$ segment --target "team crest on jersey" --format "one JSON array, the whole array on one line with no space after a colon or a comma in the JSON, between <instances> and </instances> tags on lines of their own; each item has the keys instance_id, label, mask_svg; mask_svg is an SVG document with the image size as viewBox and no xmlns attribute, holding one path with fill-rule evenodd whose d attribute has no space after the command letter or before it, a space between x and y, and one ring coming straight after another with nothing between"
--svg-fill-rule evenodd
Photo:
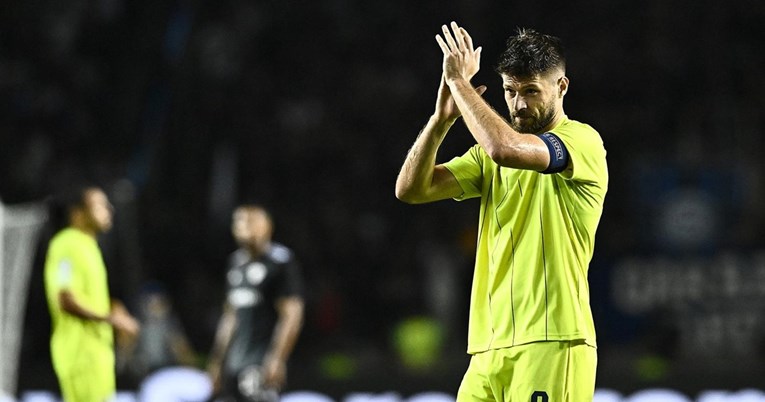
<instances>
[{"instance_id":1,"label":"team crest on jersey","mask_svg":"<svg viewBox=\"0 0 765 402\"><path fill-rule=\"evenodd\" d=\"M66 286L71 284L72 274L72 265L70 261L66 259L64 259L59 262L58 267L58 277L59 285Z\"/></svg>"},{"instance_id":2,"label":"team crest on jersey","mask_svg":"<svg viewBox=\"0 0 765 402\"><path fill-rule=\"evenodd\" d=\"M262 295L259 291L252 289L244 288L232 289L228 294L228 302L232 307L237 308L245 308L254 306L260 303L262 299Z\"/></svg>"},{"instance_id":3,"label":"team crest on jersey","mask_svg":"<svg viewBox=\"0 0 765 402\"><path fill-rule=\"evenodd\" d=\"M257 285L261 283L264 279L267 273L266 267L263 263L259 262L253 262L247 265L246 272L246 278L248 283L253 285Z\"/></svg>"},{"instance_id":4,"label":"team crest on jersey","mask_svg":"<svg viewBox=\"0 0 765 402\"><path fill-rule=\"evenodd\" d=\"M243 275L240 271L236 270L232 270L227 273L227 278L229 285L233 286L237 286L241 284L243 280Z\"/></svg>"}]
</instances>

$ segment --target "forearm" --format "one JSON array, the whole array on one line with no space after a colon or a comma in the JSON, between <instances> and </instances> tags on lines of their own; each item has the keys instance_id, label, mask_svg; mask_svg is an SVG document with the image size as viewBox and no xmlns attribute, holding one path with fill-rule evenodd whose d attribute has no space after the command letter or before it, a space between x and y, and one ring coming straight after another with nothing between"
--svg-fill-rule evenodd
<instances>
[{"instance_id":1,"label":"forearm","mask_svg":"<svg viewBox=\"0 0 765 402\"><path fill-rule=\"evenodd\" d=\"M418 136L414 144L408 153L396 181L396 197L406 202L417 202L426 196L432 184L437 151L454 121L441 120L433 115Z\"/></svg>"},{"instance_id":2,"label":"forearm","mask_svg":"<svg viewBox=\"0 0 765 402\"><path fill-rule=\"evenodd\" d=\"M127 309L123 303L118 299L111 299L110 310L110 315L120 315L124 314L126 315L130 315L129 311Z\"/></svg>"},{"instance_id":3,"label":"forearm","mask_svg":"<svg viewBox=\"0 0 765 402\"><path fill-rule=\"evenodd\" d=\"M185 335L181 333L176 333L171 335L171 341L170 345L172 353L178 362L185 365L195 365L196 358L196 354L194 351Z\"/></svg>"},{"instance_id":4,"label":"forearm","mask_svg":"<svg viewBox=\"0 0 765 402\"><path fill-rule=\"evenodd\" d=\"M471 134L493 161L501 166L525 170L544 171L550 165L550 152L548 147L542 139L533 133L519 133L501 116L487 104L465 79L457 78L447 83L454 94L455 102L461 111L466 124Z\"/></svg>"},{"instance_id":5,"label":"forearm","mask_svg":"<svg viewBox=\"0 0 765 402\"><path fill-rule=\"evenodd\" d=\"M59 293L59 302L62 309L69 314L85 320L104 322L110 322L110 315L99 314L79 303L70 291L64 290Z\"/></svg>"},{"instance_id":6,"label":"forearm","mask_svg":"<svg viewBox=\"0 0 765 402\"><path fill-rule=\"evenodd\" d=\"M222 361L225 355L236 325L235 318L232 313L225 313L218 326L215 337L212 350L210 356L211 363L218 364Z\"/></svg>"},{"instance_id":7,"label":"forearm","mask_svg":"<svg viewBox=\"0 0 765 402\"><path fill-rule=\"evenodd\" d=\"M471 134L479 145L491 156L492 150L500 148L506 145L509 141L508 137L515 133L509 130L509 126L503 118L496 113L475 90L469 82L462 78L458 78L447 81L455 101Z\"/></svg>"},{"instance_id":8,"label":"forearm","mask_svg":"<svg viewBox=\"0 0 765 402\"><path fill-rule=\"evenodd\" d=\"M298 306L296 305L291 307L289 312L281 316L275 328L269 353L269 358L276 359L286 362L293 350L299 336L303 321L303 308L302 303Z\"/></svg>"}]
</instances>

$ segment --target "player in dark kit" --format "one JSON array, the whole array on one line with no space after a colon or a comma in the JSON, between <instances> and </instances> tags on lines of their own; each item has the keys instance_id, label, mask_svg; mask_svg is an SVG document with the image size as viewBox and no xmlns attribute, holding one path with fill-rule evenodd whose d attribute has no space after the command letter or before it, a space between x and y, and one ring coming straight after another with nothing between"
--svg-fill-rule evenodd
<instances>
[{"instance_id":1,"label":"player in dark kit","mask_svg":"<svg viewBox=\"0 0 765 402\"><path fill-rule=\"evenodd\" d=\"M273 226L270 216L264 208L256 205L244 205L237 208L233 214L232 233L240 248L230 256L227 277L227 297L224 307L224 312L219 324L208 370L216 390L225 401L276 401L280 390L286 382L286 364L299 335L303 318L303 284L299 266L291 250L280 244L271 241Z\"/></svg>"}]
</instances>

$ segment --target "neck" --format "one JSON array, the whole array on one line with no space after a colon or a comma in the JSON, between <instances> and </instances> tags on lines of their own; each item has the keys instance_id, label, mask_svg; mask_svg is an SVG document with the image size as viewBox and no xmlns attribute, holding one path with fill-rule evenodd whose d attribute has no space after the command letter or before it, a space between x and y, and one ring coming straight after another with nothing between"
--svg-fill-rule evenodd
<instances>
[{"instance_id":1,"label":"neck","mask_svg":"<svg viewBox=\"0 0 765 402\"><path fill-rule=\"evenodd\" d=\"M247 250L251 257L256 258L262 255L270 248L271 242L267 242L256 244L247 245L245 248Z\"/></svg>"},{"instance_id":2,"label":"neck","mask_svg":"<svg viewBox=\"0 0 765 402\"><path fill-rule=\"evenodd\" d=\"M71 224L69 227L77 230L81 232L86 235L95 239L97 236L97 231L91 227L87 225L80 224L76 223Z\"/></svg>"},{"instance_id":3,"label":"neck","mask_svg":"<svg viewBox=\"0 0 765 402\"><path fill-rule=\"evenodd\" d=\"M549 131L558 125L566 116L561 106L556 108L552 118L549 124L542 129L539 134L544 133Z\"/></svg>"}]
</instances>

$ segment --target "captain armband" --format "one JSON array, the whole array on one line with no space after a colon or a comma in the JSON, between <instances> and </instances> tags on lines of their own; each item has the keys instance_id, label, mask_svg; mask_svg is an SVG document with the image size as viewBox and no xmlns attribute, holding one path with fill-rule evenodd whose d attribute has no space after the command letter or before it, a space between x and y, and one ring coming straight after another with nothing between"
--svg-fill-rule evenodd
<instances>
[{"instance_id":1,"label":"captain armband","mask_svg":"<svg viewBox=\"0 0 765 402\"><path fill-rule=\"evenodd\" d=\"M558 136L550 132L546 132L538 136L543 140L547 146L550 156L550 162L546 170L545 170L540 173L547 174L558 173L564 171L568 165L569 161L569 154L565 145Z\"/></svg>"}]
</instances>

